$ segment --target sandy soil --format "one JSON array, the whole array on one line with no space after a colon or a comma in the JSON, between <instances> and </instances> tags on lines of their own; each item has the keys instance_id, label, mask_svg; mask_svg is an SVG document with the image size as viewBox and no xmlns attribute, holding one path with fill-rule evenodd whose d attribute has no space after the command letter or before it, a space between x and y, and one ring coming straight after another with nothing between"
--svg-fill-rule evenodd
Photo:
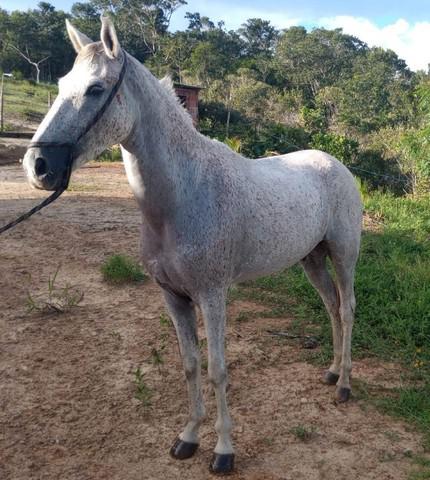
<instances>
[{"instance_id":1,"label":"sandy soil","mask_svg":"<svg viewBox=\"0 0 430 480\"><path fill-rule=\"evenodd\" d=\"M23 157L26 150L26 146L31 141L28 139L20 139L16 138L0 137L0 166L10 164L16 163Z\"/></svg>"},{"instance_id":2,"label":"sandy soil","mask_svg":"<svg viewBox=\"0 0 430 480\"><path fill-rule=\"evenodd\" d=\"M140 217L120 165L103 165L82 169L75 176L71 190L54 204L0 238L0 478L4 480L78 480L209 479L208 466L214 444L215 401L209 387L204 386L209 418L202 428L201 446L195 458L182 462L171 459L167 453L170 445L186 420L187 404L186 390L175 335L171 328L160 325L160 316L164 310L159 290L151 281L139 286L115 287L103 283L99 265L109 254L122 252L138 258L138 228ZM281 341L266 333L266 329L288 329L291 319L256 318L240 322L236 320L241 311L261 312L263 307L237 300L229 306L228 357L230 376L229 402L235 424L234 435L237 457L237 473L230 478L256 480L407 479L412 467L409 457L421 451L421 437L404 423L379 414L361 399L339 407L333 403L333 388L319 383L322 370L303 361L304 353L296 342ZM26 309L27 292L34 294L47 292L47 279L60 266L57 285L75 284L86 293L82 305L67 313L54 315L29 314ZM27 187L19 166L0 167L0 226L47 195ZM384 365L368 360L354 363L354 376L374 385L391 386L399 380L396 365ZM139 366L153 394L151 407L144 408L136 399L133 372ZM304 443L291 430L299 425L314 429L315 435ZM151 364L151 349L163 350L164 365L158 367Z\"/></svg>"}]
</instances>

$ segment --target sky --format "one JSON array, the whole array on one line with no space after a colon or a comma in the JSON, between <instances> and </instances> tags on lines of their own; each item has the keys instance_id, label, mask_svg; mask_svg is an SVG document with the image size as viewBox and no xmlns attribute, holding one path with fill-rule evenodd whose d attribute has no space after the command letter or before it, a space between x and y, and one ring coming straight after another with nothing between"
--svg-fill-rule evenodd
<instances>
[{"instance_id":1,"label":"sky","mask_svg":"<svg viewBox=\"0 0 430 480\"><path fill-rule=\"evenodd\" d=\"M262 18L268 20L279 29L287 28L293 25L302 25L308 28L318 27L333 28L343 28L344 32L358 37L371 46L379 46L392 49L405 61L412 70L422 69L427 70L430 63L430 0L354 0L353 2L345 0L285 0L281 1L271 0L188 0L188 4L175 12L172 18L171 27L173 31L186 28L188 22L183 18L186 12L198 12L209 17L213 21L224 21L227 29L238 29L248 18ZM0 7L8 10L36 8L38 0L0 0ZM69 10L74 0L51 0L50 3L59 9Z\"/></svg>"}]
</instances>

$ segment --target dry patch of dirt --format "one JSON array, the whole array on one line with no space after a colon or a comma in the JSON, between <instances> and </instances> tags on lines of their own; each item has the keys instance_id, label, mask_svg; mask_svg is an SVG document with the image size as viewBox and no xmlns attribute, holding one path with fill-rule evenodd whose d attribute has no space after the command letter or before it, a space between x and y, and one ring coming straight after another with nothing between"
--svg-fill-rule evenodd
<instances>
[{"instance_id":1,"label":"dry patch of dirt","mask_svg":"<svg viewBox=\"0 0 430 480\"><path fill-rule=\"evenodd\" d=\"M215 404L210 388L205 384L208 418L201 430L201 446L195 458L182 462L171 459L167 453L170 445L186 420L188 401L176 339L173 329L159 324L164 308L158 288L150 282L140 286L114 287L101 282L100 264L109 254L122 252L138 258L139 212L127 185L121 165L93 165L76 173L71 191L28 221L0 237L0 290L2 308L0 312L0 478L6 480L81 480L212 479L207 468L216 439L214 434ZM229 400L233 419L238 471L232 479L260 480L407 479L411 466L409 455L420 452L421 437L403 423L382 415L362 401L354 400L347 405L337 407L333 402L333 388L320 384L321 369L304 362L298 343L282 341L267 334L266 329L287 330L291 319L258 318L264 307L237 300L230 305L227 347L230 376ZM57 284L69 282L79 286L86 294L81 306L61 315L28 314L26 310L27 292L40 293L47 290L47 279L57 268L61 264ZM46 194L29 189L19 166L0 168L0 225L31 207ZM387 370L395 379L395 366L383 366L373 361L355 362L355 376L368 382L384 384ZM150 406L144 409L135 398L134 371L138 366L143 373L146 383L153 393ZM303 443L293 432L298 425L313 430L312 438ZM151 364L151 351L155 348L162 352L164 362L160 367Z\"/></svg>"},{"instance_id":2,"label":"dry patch of dirt","mask_svg":"<svg viewBox=\"0 0 430 480\"><path fill-rule=\"evenodd\" d=\"M24 156L29 139L24 139L12 138L0 137L0 166L10 164L16 163Z\"/></svg>"}]
</instances>

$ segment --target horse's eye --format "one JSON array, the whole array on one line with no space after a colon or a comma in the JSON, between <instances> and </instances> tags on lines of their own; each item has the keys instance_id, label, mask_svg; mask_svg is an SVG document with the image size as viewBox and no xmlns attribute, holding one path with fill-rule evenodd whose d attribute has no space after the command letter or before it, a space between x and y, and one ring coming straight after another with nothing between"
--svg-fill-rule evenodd
<instances>
[{"instance_id":1,"label":"horse's eye","mask_svg":"<svg viewBox=\"0 0 430 480\"><path fill-rule=\"evenodd\" d=\"M86 96L99 96L104 92L104 88L100 85L99 84L95 84L88 87L85 93Z\"/></svg>"}]
</instances>

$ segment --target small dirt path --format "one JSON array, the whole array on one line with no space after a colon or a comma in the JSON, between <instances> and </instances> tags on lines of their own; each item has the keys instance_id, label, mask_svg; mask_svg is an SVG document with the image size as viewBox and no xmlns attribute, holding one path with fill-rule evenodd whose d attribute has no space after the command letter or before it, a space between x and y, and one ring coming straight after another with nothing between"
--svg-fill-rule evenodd
<instances>
[{"instance_id":1,"label":"small dirt path","mask_svg":"<svg viewBox=\"0 0 430 480\"><path fill-rule=\"evenodd\" d=\"M168 454L169 446L186 420L187 396L174 330L159 323L164 308L158 287L149 281L141 286L115 287L103 283L99 266L108 255L121 252L138 258L140 215L127 185L122 165L96 165L76 172L71 189L56 202L0 239L0 479L5 480L146 480L209 479L208 465L216 439L214 434L215 400L205 380L208 418L201 430L201 446L195 458L182 462L171 459ZM353 401L343 406L333 405L333 389L319 383L322 370L303 361L303 352L297 344L279 340L267 334L266 329L288 329L291 318L257 318L240 322L236 320L241 312L260 312L262 306L237 300L230 305L227 348L230 378L229 401L233 418L238 471L231 479L262 480L404 480L412 469L409 456L420 452L421 437L402 422L381 415L363 401ZM35 294L47 292L47 278L60 266L57 285L76 284L86 293L81 306L61 315L28 314L26 308L27 291ZM0 167L0 225L34 205L47 194L29 188L19 166ZM361 360L354 364L355 376L374 385L397 381L396 366ZM143 408L136 399L133 372L139 366L153 394L151 407ZM298 426L313 428L315 432L309 441L303 442L291 431ZM151 364L151 350L163 351L163 363L160 368Z\"/></svg>"}]
</instances>

